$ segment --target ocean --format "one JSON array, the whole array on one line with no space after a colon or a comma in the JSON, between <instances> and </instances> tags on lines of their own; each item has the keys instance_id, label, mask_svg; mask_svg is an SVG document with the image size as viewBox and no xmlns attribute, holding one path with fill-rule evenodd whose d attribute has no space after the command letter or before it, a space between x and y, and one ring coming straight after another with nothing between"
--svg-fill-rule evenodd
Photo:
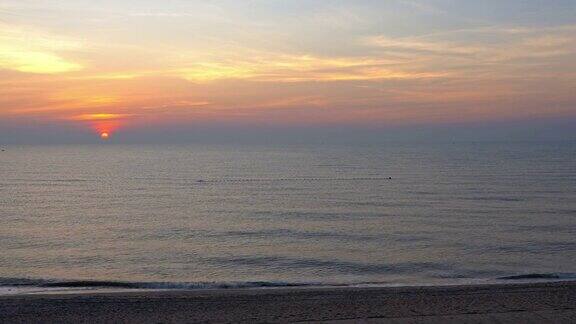
<instances>
[{"instance_id":1,"label":"ocean","mask_svg":"<svg viewBox=\"0 0 576 324\"><path fill-rule=\"evenodd\" d=\"M495 280L573 278L576 271L576 143L474 143L347 145L125 145L107 143L86 145L3 146L0 155L0 287L71 287L210 288L327 285L402 285L476 282Z\"/></svg>"}]
</instances>

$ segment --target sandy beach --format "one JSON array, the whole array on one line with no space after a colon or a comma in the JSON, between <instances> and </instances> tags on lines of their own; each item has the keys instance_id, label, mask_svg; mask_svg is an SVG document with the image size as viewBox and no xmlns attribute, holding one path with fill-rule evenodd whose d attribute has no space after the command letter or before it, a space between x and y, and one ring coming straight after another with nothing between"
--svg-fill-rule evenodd
<instances>
[{"instance_id":1,"label":"sandy beach","mask_svg":"<svg viewBox=\"0 0 576 324\"><path fill-rule=\"evenodd\" d=\"M29 294L0 296L0 322L5 323L179 323L202 322L227 323L300 322L356 323L418 323L455 322L488 323L492 322L515 323L565 323L576 322L576 281L564 282L503 284L455 286L337 288L299 288L163 291L136 291L47 294Z\"/></svg>"}]
</instances>

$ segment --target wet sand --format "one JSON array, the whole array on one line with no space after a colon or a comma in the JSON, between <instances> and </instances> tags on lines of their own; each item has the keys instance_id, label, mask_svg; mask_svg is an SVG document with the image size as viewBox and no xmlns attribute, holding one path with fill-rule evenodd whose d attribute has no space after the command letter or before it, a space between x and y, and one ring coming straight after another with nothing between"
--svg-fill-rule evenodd
<instances>
[{"instance_id":1,"label":"wet sand","mask_svg":"<svg viewBox=\"0 0 576 324\"><path fill-rule=\"evenodd\" d=\"M480 285L435 287L299 288L163 291L98 292L63 294L35 294L0 296L0 323L161 323L224 322L237 323L306 322L349 323L528 323L576 323L576 281L564 282Z\"/></svg>"}]
</instances>

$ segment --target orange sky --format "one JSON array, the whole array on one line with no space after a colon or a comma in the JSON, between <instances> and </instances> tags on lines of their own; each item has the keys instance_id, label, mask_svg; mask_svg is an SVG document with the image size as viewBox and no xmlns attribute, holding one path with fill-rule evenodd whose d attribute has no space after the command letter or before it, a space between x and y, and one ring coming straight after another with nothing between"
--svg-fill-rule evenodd
<instances>
[{"instance_id":1,"label":"orange sky","mask_svg":"<svg viewBox=\"0 0 576 324\"><path fill-rule=\"evenodd\" d=\"M576 6L569 1L555 1L553 6L540 1L487 1L477 5L472 2L398 0L394 1L304 1L257 0L253 1L104 1L97 3L77 0L53 1L3 0L0 4L0 120L16 124L28 121L70 123L92 128L97 132L114 132L119 129L157 124L211 122L299 125L308 124L401 125L405 124L550 118L576 115Z\"/></svg>"}]
</instances>

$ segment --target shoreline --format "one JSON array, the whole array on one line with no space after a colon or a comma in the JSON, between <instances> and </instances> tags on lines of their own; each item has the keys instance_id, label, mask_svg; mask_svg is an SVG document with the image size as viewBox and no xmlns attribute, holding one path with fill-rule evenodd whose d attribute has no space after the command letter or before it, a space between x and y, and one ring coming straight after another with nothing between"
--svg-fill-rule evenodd
<instances>
[{"instance_id":1,"label":"shoreline","mask_svg":"<svg viewBox=\"0 0 576 324\"><path fill-rule=\"evenodd\" d=\"M77 293L43 293L4 295L0 296L0 322L22 323L135 322L152 323L207 322L298 322L347 321L351 323L363 320L386 322L390 320L405 322L416 320L423 321L459 322L469 320L476 322L521 322L530 318L539 322L563 323L576 320L576 280L547 282L479 284L471 285L377 287L288 287L237 289L147 290L127 291L89 291Z\"/></svg>"}]
</instances>

